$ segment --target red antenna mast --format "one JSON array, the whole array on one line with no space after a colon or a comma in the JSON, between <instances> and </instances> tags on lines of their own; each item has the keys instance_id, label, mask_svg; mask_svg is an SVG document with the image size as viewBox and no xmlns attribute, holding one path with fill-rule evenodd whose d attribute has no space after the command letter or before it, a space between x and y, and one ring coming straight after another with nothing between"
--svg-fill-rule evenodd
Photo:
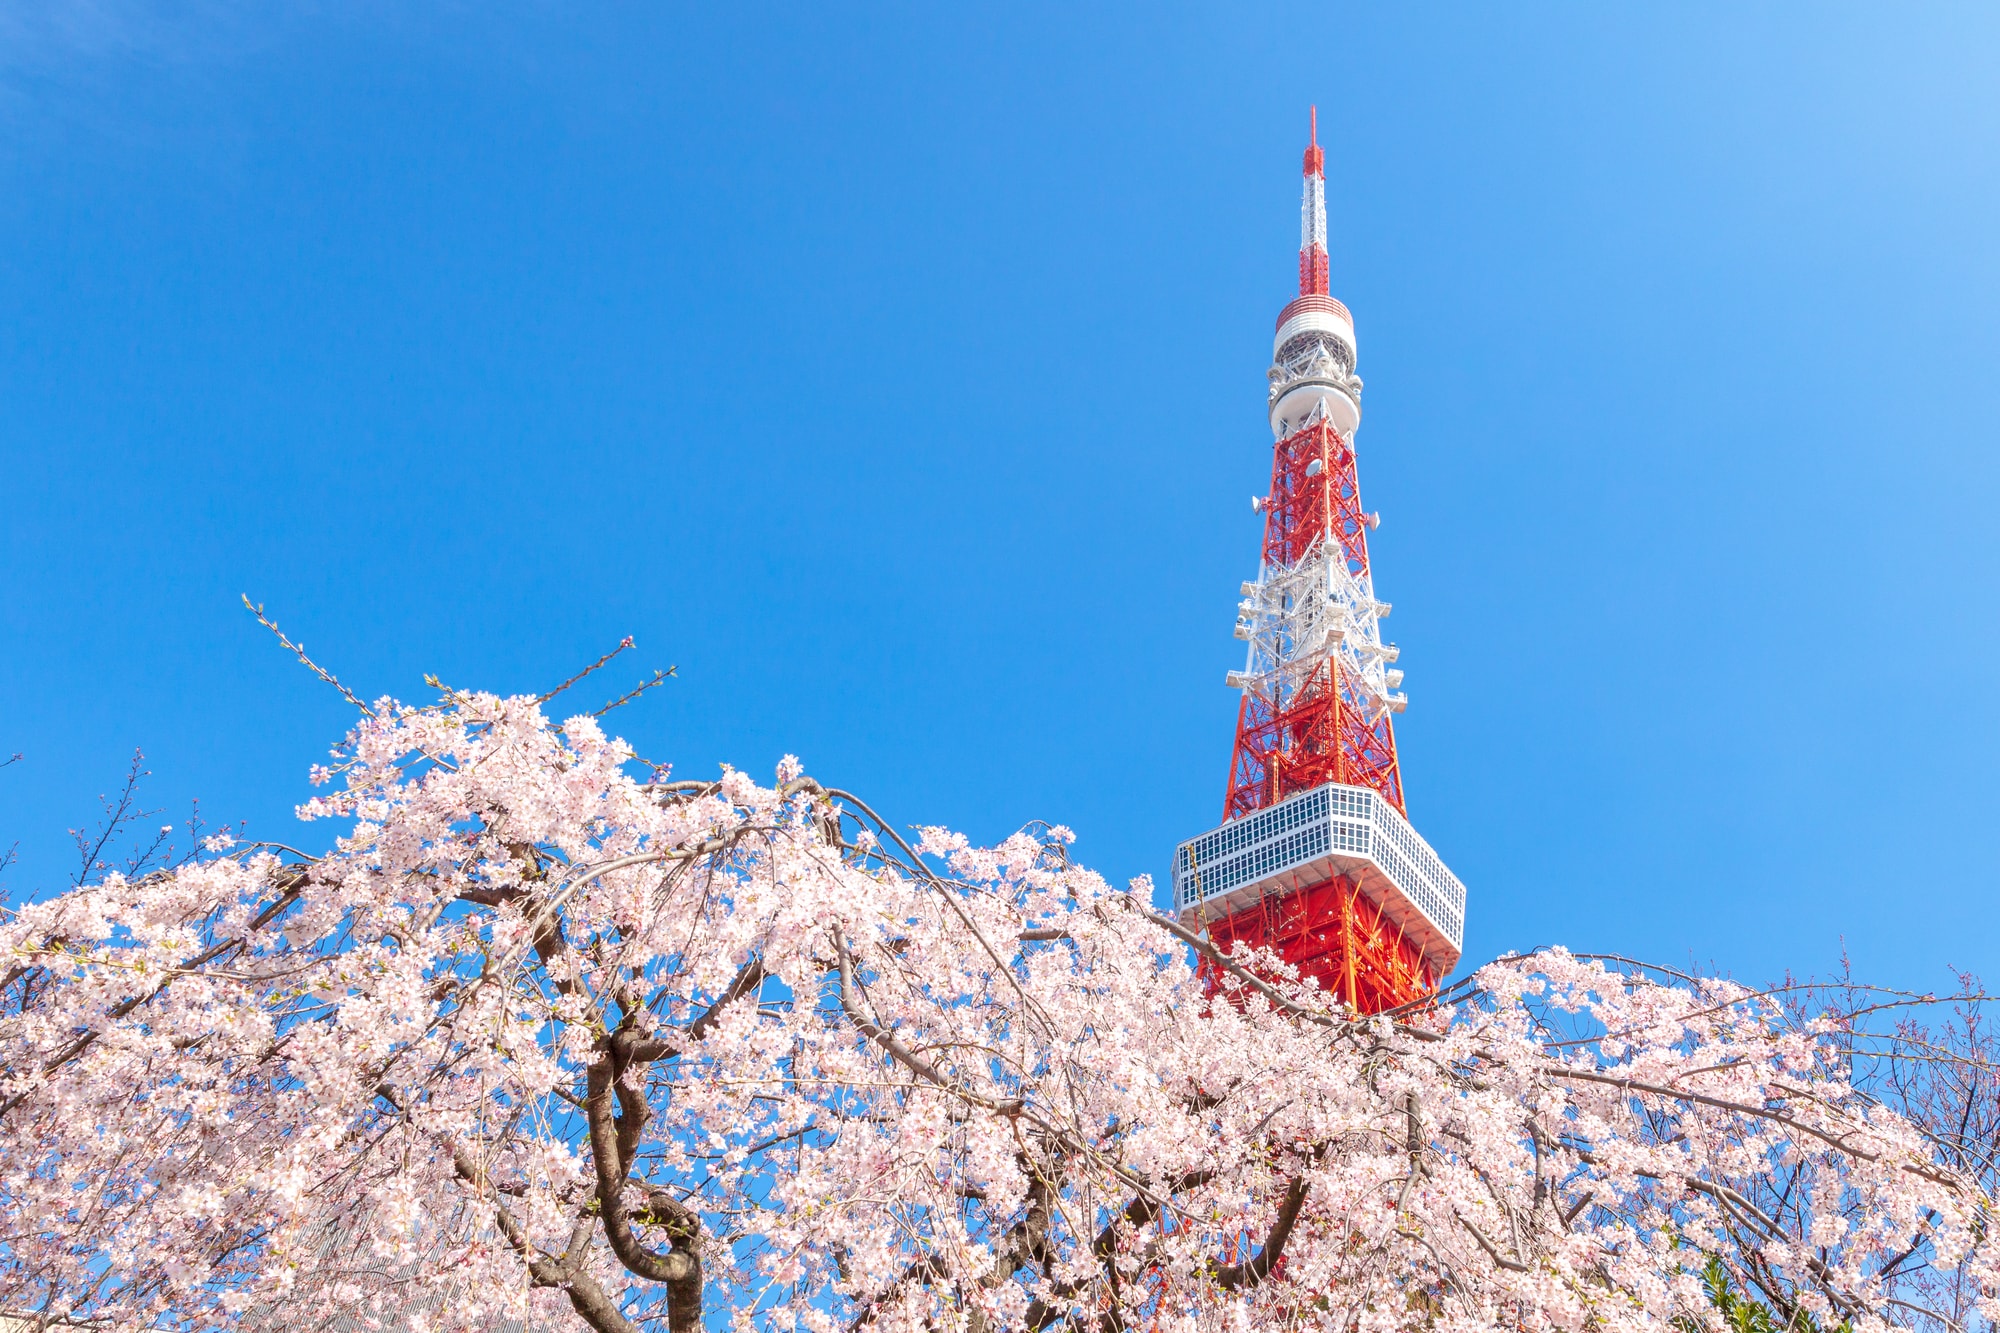
<instances>
[{"instance_id":1,"label":"red antenna mast","mask_svg":"<svg viewBox=\"0 0 2000 1333\"><path fill-rule=\"evenodd\" d=\"M1317 141L1315 107L1304 169L1298 296L1278 316L1267 408L1275 439L1270 493L1252 501L1264 521L1259 577L1243 585L1235 634L1249 643L1247 665L1227 679L1242 694L1221 828L1181 845L1175 857L1176 904L1185 919L1206 925L1215 942L1270 946L1360 1012L1375 1012L1420 998L1455 965L1462 947L1464 888L1408 823L1392 718L1405 707L1396 647L1381 640L1380 623L1391 607L1376 598L1366 536L1380 520L1362 509L1353 439L1361 416L1353 317L1330 293L1324 155Z\"/></svg>"},{"instance_id":2,"label":"red antenna mast","mask_svg":"<svg viewBox=\"0 0 2000 1333\"><path fill-rule=\"evenodd\" d=\"M1303 171L1305 182L1302 210L1302 235L1299 262L1300 272L1299 295L1329 296L1330 282L1324 187L1324 153L1316 141L1316 105L1311 111L1311 137L1305 153Z\"/></svg>"}]
</instances>

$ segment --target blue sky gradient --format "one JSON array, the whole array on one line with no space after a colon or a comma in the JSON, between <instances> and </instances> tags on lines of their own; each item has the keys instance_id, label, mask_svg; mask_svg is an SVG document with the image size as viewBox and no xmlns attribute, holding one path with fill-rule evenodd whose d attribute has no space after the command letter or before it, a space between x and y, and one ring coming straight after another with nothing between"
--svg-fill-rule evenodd
<instances>
[{"instance_id":1,"label":"blue sky gradient","mask_svg":"<svg viewBox=\"0 0 2000 1333\"><path fill-rule=\"evenodd\" d=\"M680 678L615 718L642 751L697 776L726 761L764 775L786 750L895 817L997 837L1035 817L1075 826L1080 857L1116 878L1163 871L1172 843L1217 821L1231 735L1234 589L1254 571L1271 320L1295 287L1298 159L1312 102L1327 146L1334 292L1356 312L1368 403L1358 443L1377 571L1412 700L1399 725L1413 820L1469 884L1469 959L1553 941L1765 977L1832 968L1844 944L1871 979L1943 988L1953 965L2000 977L1996 424L2000 419L2000 19L1990 7L1284 8L875 7L836 15L720 6L147 7L103 4L0 12L0 753L0 846L21 839L8 890L39 894L69 874L67 838L142 745L158 803L248 822L251 835L323 843L289 814L348 712L242 612L246 591L359 692L422 700L427 671L469 688L539 691L631 633L639 643L586 705L671 662Z\"/></svg>"}]
</instances>

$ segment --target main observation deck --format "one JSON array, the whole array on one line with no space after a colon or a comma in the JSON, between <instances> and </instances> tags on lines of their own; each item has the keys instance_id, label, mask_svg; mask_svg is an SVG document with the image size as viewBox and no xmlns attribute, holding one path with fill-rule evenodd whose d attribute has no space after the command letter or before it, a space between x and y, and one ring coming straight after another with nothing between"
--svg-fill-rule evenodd
<instances>
[{"instance_id":1,"label":"main observation deck","mask_svg":"<svg viewBox=\"0 0 2000 1333\"><path fill-rule=\"evenodd\" d=\"M1240 912L1268 895L1281 895L1340 876L1349 877L1422 952L1441 978L1449 973L1462 955L1465 887L1395 808L1370 788L1328 782L1179 844L1174 857L1174 904L1181 921L1191 927Z\"/></svg>"}]
</instances>

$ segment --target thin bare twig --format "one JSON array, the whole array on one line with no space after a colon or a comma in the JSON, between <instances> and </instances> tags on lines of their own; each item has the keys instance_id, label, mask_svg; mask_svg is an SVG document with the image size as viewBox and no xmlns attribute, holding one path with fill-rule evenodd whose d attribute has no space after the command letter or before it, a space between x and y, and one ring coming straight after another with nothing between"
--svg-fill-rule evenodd
<instances>
[{"instance_id":1,"label":"thin bare twig","mask_svg":"<svg viewBox=\"0 0 2000 1333\"><path fill-rule=\"evenodd\" d=\"M592 717L600 717L616 708L628 703L677 674L677 666L671 666L663 670L656 670L651 678L642 682L629 692L605 705L591 714Z\"/></svg>"},{"instance_id":2,"label":"thin bare twig","mask_svg":"<svg viewBox=\"0 0 2000 1333\"><path fill-rule=\"evenodd\" d=\"M607 664L620 653L633 646L634 640L629 634L613 649L560 684L548 691L536 696L536 703L545 703L568 689Z\"/></svg>"},{"instance_id":3,"label":"thin bare twig","mask_svg":"<svg viewBox=\"0 0 2000 1333\"><path fill-rule=\"evenodd\" d=\"M341 695L365 714L369 714L371 710L358 696L328 671L310 658L302 646L291 641L272 620L266 617L262 603L254 605L245 593L241 598L245 606L261 624L274 634L282 645L293 653L299 661L324 681L335 688Z\"/></svg>"},{"instance_id":4,"label":"thin bare twig","mask_svg":"<svg viewBox=\"0 0 2000 1333\"><path fill-rule=\"evenodd\" d=\"M122 789L116 799L100 796L104 817L94 835L80 828L69 830L82 863L73 883L80 886L89 878L93 870L103 867L102 857L126 826L156 815L160 811L141 809L137 794L139 783L151 774L142 768L144 757L142 750L135 749ZM129 872L135 876L160 844L161 839L156 837L154 844L133 859Z\"/></svg>"}]
</instances>

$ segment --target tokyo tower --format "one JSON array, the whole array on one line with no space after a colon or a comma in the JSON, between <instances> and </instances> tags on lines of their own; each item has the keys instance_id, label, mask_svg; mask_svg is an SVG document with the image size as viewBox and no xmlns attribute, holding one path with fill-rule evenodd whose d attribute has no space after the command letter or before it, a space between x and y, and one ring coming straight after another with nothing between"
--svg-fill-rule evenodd
<instances>
[{"instance_id":1,"label":"tokyo tower","mask_svg":"<svg viewBox=\"0 0 2000 1333\"><path fill-rule=\"evenodd\" d=\"M1362 508L1354 441L1361 414L1353 317L1331 294L1323 150L1316 142L1316 112L1305 156L1297 296L1278 314L1267 408L1275 440L1269 493L1252 501L1264 524L1258 578L1243 584L1235 635L1249 643L1246 665L1226 680L1242 694L1221 827L1179 845L1174 864L1175 905L1182 918L1225 948L1236 942L1271 948L1357 1012L1376 1013L1421 999L1457 964L1463 942L1464 887L1409 824L1392 718L1405 707L1396 645L1383 642L1380 625L1391 605L1376 598L1366 536L1380 521Z\"/></svg>"}]
</instances>

